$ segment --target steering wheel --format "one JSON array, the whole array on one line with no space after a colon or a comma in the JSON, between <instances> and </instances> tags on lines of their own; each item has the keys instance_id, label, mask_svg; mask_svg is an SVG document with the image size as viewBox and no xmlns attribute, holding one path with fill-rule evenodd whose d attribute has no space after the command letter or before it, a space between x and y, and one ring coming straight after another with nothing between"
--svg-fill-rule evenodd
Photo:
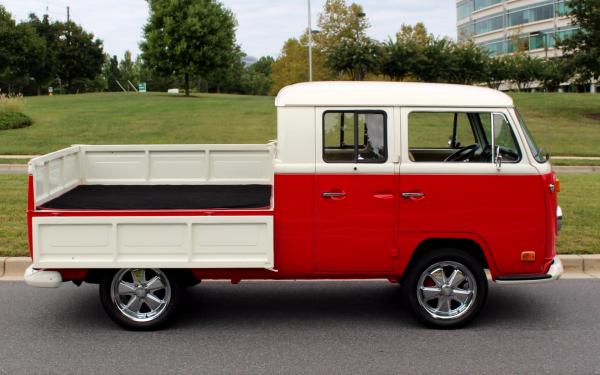
<instances>
[{"instance_id":1,"label":"steering wheel","mask_svg":"<svg viewBox=\"0 0 600 375\"><path fill-rule=\"evenodd\" d=\"M478 144L474 144L461 148L447 157L444 161L445 162L450 162L463 161L470 158L480 147Z\"/></svg>"}]
</instances>

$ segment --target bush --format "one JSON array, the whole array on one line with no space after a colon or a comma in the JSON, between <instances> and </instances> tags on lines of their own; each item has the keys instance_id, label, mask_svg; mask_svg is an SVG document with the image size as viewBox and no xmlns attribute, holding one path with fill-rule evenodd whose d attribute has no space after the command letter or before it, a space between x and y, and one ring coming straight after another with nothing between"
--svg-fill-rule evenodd
<instances>
[{"instance_id":1,"label":"bush","mask_svg":"<svg viewBox=\"0 0 600 375\"><path fill-rule=\"evenodd\" d=\"M25 101L22 95L8 95L0 93L0 112L22 112L25 105Z\"/></svg>"},{"instance_id":2,"label":"bush","mask_svg":"<svg viewBox=\"0 0 600 375\"><path fill-rule=\"evenodd\" d=\"M32 125L32 119L28 116L20 112L10 111L4 111L0 113L0 130L14 129L27 127Z\"/></svg>"}]
</instances>

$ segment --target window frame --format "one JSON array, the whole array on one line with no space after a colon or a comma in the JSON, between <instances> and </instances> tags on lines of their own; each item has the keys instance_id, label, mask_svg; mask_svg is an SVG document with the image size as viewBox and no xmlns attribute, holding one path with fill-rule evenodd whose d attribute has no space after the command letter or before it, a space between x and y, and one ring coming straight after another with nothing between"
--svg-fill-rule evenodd
<instances>
[{"instance_id":1,"label":"window frame","mask_svg":"<svg viewBox=\"0 0 600 375\"><path fill-rule=\"evenodd\" d=\"M323 112L321 120L321 128L322 148L321 157L324 163L329 164L384 164L388 162L389 158L388 129L388 116L386 111L380 110L351 110L337 109L335 110L327 110ZM352 161L330 161L326 160L325 123L325 118L327 114L348 114L350 113L354 114L354 156ZM358 115L362 114L378 114L383 116L383 130L384 152L384 159L378 160L371 160L367 159L363 160L358 160L359 153L358 149L359 141L359 136L358 132L359 128L358 123Z\"/></svg>"}]
</instances>

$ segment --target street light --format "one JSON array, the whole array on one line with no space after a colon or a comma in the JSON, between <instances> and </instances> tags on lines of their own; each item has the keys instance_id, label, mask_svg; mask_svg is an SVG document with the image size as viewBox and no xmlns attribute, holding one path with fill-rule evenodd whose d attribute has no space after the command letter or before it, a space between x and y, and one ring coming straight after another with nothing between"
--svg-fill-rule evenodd
<instances>
[{"instance_id":1,"label":"street light","mask_svg":"<svg viewBox=\"0 0 600 375\"><path fill-rule=\"evenodd\" d=\"M309 68L309 81L312 82L313 78L312 54L312 31L311 10L311 5L310 0L308 0L308 26L307 30L308 36L308 48L309 54L308 52Z\"/></svg>"}]
</instances>

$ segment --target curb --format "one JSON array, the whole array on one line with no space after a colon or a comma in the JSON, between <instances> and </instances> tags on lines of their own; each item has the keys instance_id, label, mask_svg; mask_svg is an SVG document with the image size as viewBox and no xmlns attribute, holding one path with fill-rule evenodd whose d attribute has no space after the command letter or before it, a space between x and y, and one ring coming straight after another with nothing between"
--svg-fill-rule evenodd
<instances>
[{"instance_id":1,"label":"curb","mask_svg":"<svg viewBox=\"0 0 600 375\"><path fill-rule=\"evenodd\" d=\"M591 255L560 255L559 257L563 264L564 270L563 279L569 279L594 278L600 278L600 254L595 254ZM0 257L0 281L19 281L23 280L23 274L32 261L30 257Z\"/></svg>"}]
</instances>

